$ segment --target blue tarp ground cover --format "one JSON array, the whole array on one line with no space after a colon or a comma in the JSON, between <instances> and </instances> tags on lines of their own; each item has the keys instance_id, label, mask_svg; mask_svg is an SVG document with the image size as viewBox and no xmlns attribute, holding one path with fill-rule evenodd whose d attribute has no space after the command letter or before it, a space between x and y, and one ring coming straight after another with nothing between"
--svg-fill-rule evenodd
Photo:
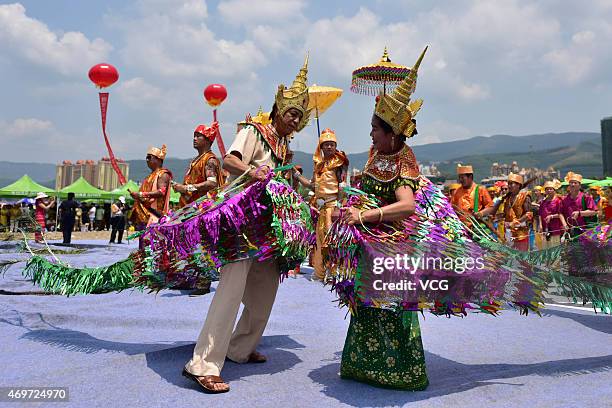
<instances>
[{"instance_id":1,"label":"blue tarp ground cover","mask_svg":"<svg viewBox=\"0 0 612 408\"><path fill-rule=\"evenodd\" d=\"M180 375L182 367L190 357L212 296L189 297L185 291L163 291L156 295L130 290L118 293L72 297L0 294L0 386L69 386L70 402L61 406L89 407L248 406L331 406L492 407L527 406L550 407L599 407L612 405L612 317L569 309L549 308L543 316L520 316L514 311L505 311L502 317L472 315L464 319L427 316L421 321L430 385L426 391L413 393L388 390L342 379L338 376L341 351L348 324L344 310L336 309L331 292L302 276L297 279L287 279L280 286L276 303L260 348L270 359L266 364L240 365L228 362L222 374L232 387L228 394L210 395L202 394L194 384ZM88 241L88 252L78 255L58 255L73 265L94 266L108 264L126 257L135 244L108 246L102 241ZM13 292L39 290L21 277L22 263L11 266L0 281L0 289ZM15 245L0 242L0 259L28 258L22 254L13 253Z\"/></svg>"}]
</instances>

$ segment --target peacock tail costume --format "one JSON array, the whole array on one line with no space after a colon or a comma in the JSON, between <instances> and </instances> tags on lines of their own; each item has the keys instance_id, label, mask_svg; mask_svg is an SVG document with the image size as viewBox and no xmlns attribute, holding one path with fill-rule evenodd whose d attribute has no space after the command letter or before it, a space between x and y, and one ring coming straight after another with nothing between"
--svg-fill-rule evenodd
<instances>
[{"instance_id":1,"label":"peacock tail costume","mask_svg":"<svg viewBox=\"0 0 612 408\"><path fill-rule=\"evenodd\" d=\"M417 72L424 55L425 50L402 83L391 94L381 93L376 101L374 115L392 129L384 129L385 134L393 133L392 152L385 154L372 148L358 188L345 189L346 199L342 206L360 210L359 223L347 225L341 216L333 223L327 235L327 280L337 295L339 304L348 307L351 313L351 320L343 351L340 372L340 376L380 386L410 390L422 390L428 385L422 341L417 312L429 311L435 315L464 316L470 311L497 315L504 306L514 307L525 315L530 311L537 313L544 304L544 294L554 284L558 292L576 300L580 299L605 312L612 312L611 252L610 228L596 231L576 242L548 251L522 254L491 239L490 234L476 223L472 232L460 221L448 200L437 187L419 173L419 167L412 151L404 142L394 150L393 143L416 134L415 116L422 104L421 99L411 102L410 97L415 88ZM361 221L361 212L395 203L398 188L412 189L416 209L412 215L399 221L370 224ZM550 269L556 255L566 259L561 270ZM585 273L576 273L575 262L580 262ZM380 210L380 222L384 213Z\"/></svg>"},{"instance_id":2,"label":"peacock tail costume","mask_svg":"<svg viewBox=\"0 0 612 408\"><path fill-rule=\"evenodd\" d=\"M24 274L45 290L68 295L86 294L104 291L122 290L132 287L143 290L158 291L165 288L193 286L201 279L216 280L221 266L246 258L261 260L277 257L280 269L280 279L304 260L315 240L311 210L299 194L295 193L280 175L287 167L276 168L276 176L271 172L266 180L249 184L248 176L243 175L219 192L214 199L203 198L175 212L169 214L136 235L145 243L142 249L134 252L126 259L108 266L89 268L74 268L56 258L49 260L43 256L33 255L24 268Z\"/></svg>"}]
</instances>

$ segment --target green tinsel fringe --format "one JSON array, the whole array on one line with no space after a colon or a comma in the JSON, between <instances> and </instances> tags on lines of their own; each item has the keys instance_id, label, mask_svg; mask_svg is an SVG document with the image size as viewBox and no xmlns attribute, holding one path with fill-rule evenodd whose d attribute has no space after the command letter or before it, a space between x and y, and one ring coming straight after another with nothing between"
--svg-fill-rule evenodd
<instances>
[{"instance_id":1,"label":"green tinsel fringe","mask_svg":"<svg viewBox=\"0 0 612 408\"><path fill-rule=\"evenodd\" d=\"M556 289L560 295L568 297L575 303L582 302L583 305L590 302L595 310L599 309L606 314L612 314L612 288L588 281L583 277L574 277L556 271L546 270L544 273L550 278L551 282L558 286Z\"/></svg>"},{"instance_id":2,"label":"green tinsel fringe","mask_svg":"<svg viewBox=\"0 0 612 408\"><path fill-rule=\"evenodd\" d=\"M132 283L133 262L131 258L126 259L105 267L87 268L76 268L51 262L41 256L33 256L27 263L24 269L23 274L44 290L68 296L73 295L112 291L119 291L131 287Z\"/></svg>"}]
</instances>

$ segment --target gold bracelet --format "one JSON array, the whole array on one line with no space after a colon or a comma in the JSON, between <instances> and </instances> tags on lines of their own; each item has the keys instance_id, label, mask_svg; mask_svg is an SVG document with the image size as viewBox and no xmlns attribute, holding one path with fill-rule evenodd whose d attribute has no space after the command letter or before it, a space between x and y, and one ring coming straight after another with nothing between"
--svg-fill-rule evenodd
<instances>
[{"instance_id":1,"label":"gold bracelet","mask_svg":"<svg viewBox=\"0 0 612 408\"><path fill-rule=\"evenodd\" d=\"M368 210L361 210L358 217L361 224L365 229L364 223L362 218L362 214L366 211Z\"/></svg>"},{"instance_id":2,"label":"gold bracelet","mask_svg":"<svg viewBox=\"0 0 612 408\"><path fill-rule=\"evenodd\" d=\"M382 208L378 207L376 208L378 209L380 214L379 215L378 224L380 224L382 222L383 218L383 212Z\"/></svg>"}]
</instances>

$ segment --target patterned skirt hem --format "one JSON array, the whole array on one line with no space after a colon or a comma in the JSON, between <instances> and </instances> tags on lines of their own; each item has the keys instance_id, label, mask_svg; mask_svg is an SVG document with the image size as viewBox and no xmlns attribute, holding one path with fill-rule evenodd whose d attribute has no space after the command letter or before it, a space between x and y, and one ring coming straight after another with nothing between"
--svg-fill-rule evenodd
<instances>
[{"instance_id":1,"label":"patterned skirt hem","mask_svg":"<svg viewBox=\"0 0 612 408\"><path fill-rule=\"evenodd\" d=\"M390 389L394 389L408 391L423 391L428 387L429 383L427 376L423 376L417 380L409 383L402 382L392 383L384 383L377 380L373 379L357 370L352 370L341 367L340 377L343 379L353 380L366 383L377 387Z\"/></svg>"}]
</instances>

